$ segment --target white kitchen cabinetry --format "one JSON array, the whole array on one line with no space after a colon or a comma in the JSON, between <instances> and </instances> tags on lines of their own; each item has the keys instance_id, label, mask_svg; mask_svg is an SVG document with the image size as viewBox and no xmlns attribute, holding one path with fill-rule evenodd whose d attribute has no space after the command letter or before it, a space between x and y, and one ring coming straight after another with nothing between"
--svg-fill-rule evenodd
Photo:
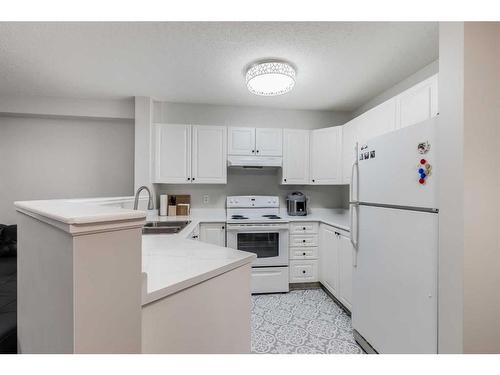
<instances>
[{"instance_id":1,"label":"white kitchen cabinetry","mask_svg":"<svg viewBox=\"0 0 500 375\"><path fill-rule=\"evenodd\" d=\"M357 140L361 145L366 143L368 139L390 132L396 129L396 98L392 98L369 110L358 117L357 130Z\"/></svg>"},{"instance_id":2,"label":"white kitchen cabinetry","mask_svg":"<svg viewBox=\"0 0 500 375\"><path fill-rule=\"evenodd\" d=\"M318 185L332 185L341 183L341 159L342 155L341 151L342 145L342 126L330 127L311 131L310 148L310 183Z\"/></svg>"},{"instance_id":3,"label":"white kitchen cabinetry","mask_svg":"<svg viewBox=\"0 0 500 375\"><path fill-rule=\"evenodd\" d=\"M299 223L291 223L290 228L290 233L289 242L290 246L289 251L290 259L289 263L290 279L290 283L318 282L318 269L319 265L318 258L318 222L301 222Z\"/></svg>"},{"instance_id":4,"label":"white kitchen cabinetry","mask_svg":"<svg viewBox=\"0 0 500 375\"><path fill-rule=\"evenodd\" d=\"M325 288L329 291L347 308L351 311L352 305L352 279L353 257L353 249L347 232L338 229L325 224L320 224L320 231L319 260L320 267L319 274L319 279Z\"/></svg>"},{"instance_id":5,"label":"white kitchen cabinetry","mask_svg":"<svg viewBox=\"0 0 500 375\"><path fill-rule=\"evenodd\" d=\"M227 180L227 132L226 127L220 126L202 126L163 124L155 124L154 161L153 165L154 175L153 183L200 183L225 184Z\"/></svg>"},{"instance_id":6,"label":"white kitchen cabinetry","mask_svg":"<svg viewBox=\"0 0 500 375\"><path fill-rule=\"evenodd\" d=\"M353 262L353 249L352 245L348 236L339 232L338 238L339 244L339 294L338 299L350 310L352 310L352 284Z\"/></svg>"},{"instance_id":7,"label":"white kitchen cabinetry","mask_svg":"<svg viewBox=\"0 0 500 375\"><path fill-rule=\"evenodd\" d=\"M247 155L262 156L282 156L283 129L279 128L261 128L239 127L229 127L228 134L228 154L232 155L249 156Z\"/></svg>"},{"instance_id":8,"label":"white kitchen cabinetry","mask_svg":"<svg viewBox=\"0 0 500 375\"><path fill-rule=\"evenodd\" d=\"M308 130L284 129L283 142L283 155L282 178L282 184L291 184L300 185L309 184L309 161L310 139L310 131Z\"/></svg>"},{"instance_id":9,"label":"white kitchen cabinetry","mask_svg":"<svg viewBox=\"0 0 500 375\"><path fill-rule=\"evenodd\" d=\"M398 107L397 114L397 122L398 128L402 128L408 126L430 119L438 114L438 74L431 77L407 90L397 96Z\"/></svg>"},{"instance_id":10,"label":"white kitchen cabinetry","mask_svg":"<svg viewBox=\"0 0 500 375\"><path fill-rule=\"evenodd\" d=\"M193 140L192 149L192 182L197 183L219 183L224 184L227 180L227 154L226 150L227 128L222 126L197 126L192 127Z\"/></svg>"},{"instance_id":11,"label":"white kitchen cabinetry","mask_svg":"<svg viewBox=\"0 0 500 375\"><path fill-rule=\"evenodd\" d=\"M183 183L190 182L191 170L191 125L155 124L154 133L155 138L154 147L154 182L163 183Z\"/></svg>"},{"instance_id":12,"label":"white kitchen cabinetry","mask_svg":"<svg viewBox=\"0 0 500 375\"><path fill-rule=\"evenodd\" d=\"M258 156L282 156L283 152L283 129L279 128L256 128L256 152Z\"/></svg>"},{"instance_id":13,"label":"white kitchen cabinetry","mask_svg":"<svg viewBox=\"0 0 500 375\"><path fill-rule=\"evenodd\" d=\"M342 183L347 184L351 183L352 166L357 156L356 153L357 131L359 121L357 117L344 125L342 131Z\"/></svg>"},{"instance_id":14,"label":"white kitchen cabinetry","mask_svg":"<svg viewBox=\"0 0 500 375\"><path fill-rule=\"evenodd\" d=\"M226 234L225 223L200 223L200 239L201 241L224 247L226 246Z\"/></svg>"},{"instance_id":15,"label":"white kitchen cabinetry","mask_svg":"<svg viewBox=\"0 0 500 375\"><path fill-rule=\"evenodd\" d=\"M339 247L335 228L327 225L321 224L319 234L320 238L319 253L319 261L320 265L319 274L319 280L334 296L338 296L338 288L339 270L338 257Z\"/></svg>"},{"instance_id":16,"label":"white kitchen cabinetry","mask_svg":"<svg viewBox=\"0 0 500 375\"><path fill-rule=\"evenodd\" d=\"M255 128L247 127L228 127L228 154L233 155L243 155L243 156L255 154Z\"/></svg>"}]
</instances>

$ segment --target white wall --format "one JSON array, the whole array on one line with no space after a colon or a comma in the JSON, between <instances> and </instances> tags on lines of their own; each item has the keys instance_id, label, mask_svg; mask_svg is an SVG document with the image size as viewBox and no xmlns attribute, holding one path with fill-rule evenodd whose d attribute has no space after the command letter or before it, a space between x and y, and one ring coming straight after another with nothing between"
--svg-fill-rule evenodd
<instances>
[{"instance_id":1,"label":"white wall","mask_svg":"<svg viewBox=\"0 0 500 375\"><path fill-rule=\"evenodd\" d=\"M340 208L347 208L349 195L348 186L301 186L279 185L280 177L278 171L274 169L251 170L247 169L229 168L228 175L227 185L215 185L195 184L181 185L171 184L161 184L157 186L157 194L191 194L191 203L193 208L225 208L225 198L229 195L273 195L280 196L281 200L281 206L285 209L285 198L288 193L294 191L301 191L309 197L309 207ZM207 204L203 204L203 195L208 193L210 202Z\"/></svg>"},{"instance_id":2,"label":"white wall","mask_svg":"<svg viewBox=\"0 0 500 375\"><path fill-rule=\"evenodd\" d=\"M439 72L439 61L437 60L422 68L410 76L393 86L382 92L352 112L353 118L358 116L372 108L401 93L409 88Z\"/></svg>"},{"instance_id":3,"label":"white wall","mask_svg":"<svg viewBox=\"0 0 500 375\"><path fill-rule=\"evenodd\" d=\"M163 123L220 125L237 126L270 127L309 129L319 128L344 124L352 117L350 112L317 111L303 110L291 110L238 106L229 106L198 104L186 104L163 102L154 102L154 110L153 121Z\"/></svg>"},{"instance_id":4,"label":"white wall","mask_svg":"<svg viewBox=\"0 0 500 375\"><path fill-rule=\"evenodd\" d=\"M438 349L440 353L461 353L463 349L463 233L464 226L463 219L463 103L463 23L446 23L440 23L439 42L439 52L440 56L439 65L439 101L438 156L440 169L439 182L439 307L439 317L438 321L439 333Z\"/></svg>"},{"instance_id":5,"label":"white wall","mask_svg":"<svg viewBox=\"0 0 500 375\"><path fill-rule=\"evenodd\" d=\"M439 279L439 350L443 353L500 353L500 326L497 321L500 314L500 300L498 292L500 285L500 243L498 239L499 207L497 196L500 189L500 169L495 152L500 144L500 129L497 122L500 117L500 23L460 23L440 23L440 72L439 87L440 115L438 136L439 146L440 180L439 193L440 205L439 224L440 230Z\"/></svg>"},{"instance_id":6,"label":"white wall","mask_svg":"<svg viewBox=\"0 0 500 375\"><path fill-rule=\"evenodd\" d=\"M500 242L498 232L498 226L500 222L500 205L497 200L500 189L500 168L496 154L500 144L500 22L482 23L466 22L464 28L464 173L464 266L463 270L464 284L464 339L463 348L465 353L500 353L500 325L498 321L500 314Z\"/></svg>"},{"instance_id":7,"label":"white wall","mask_svg":"<svg viewBox=\"0 0 500 375\"><path fill-rule=\"evenodd\" d=\"M130 120L110 120L104 119L16 117L0 116L0 223L15 223L14 201L20 200L86 197L124 196L133 194L134 126Z\"/></svg>"}]
</instances>

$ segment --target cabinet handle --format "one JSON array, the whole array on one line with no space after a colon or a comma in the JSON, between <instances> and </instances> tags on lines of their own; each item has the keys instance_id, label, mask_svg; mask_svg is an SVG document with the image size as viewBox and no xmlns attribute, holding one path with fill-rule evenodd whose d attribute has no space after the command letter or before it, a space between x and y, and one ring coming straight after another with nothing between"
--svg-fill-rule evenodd
<instances>
[{"instance_id":1,"label":"cabinet handle","mask_svg":"<svg viewBox=\"0 0 500 375\"><path fill-rule=\"evenodd\" d=\"M225 229L225 226L222 226L222 229Z\"/></svg>"},{"instance_id":2,"label":"cabinet handle","mask_svg":"<svg viewBox=\"0 0 500 375\"><path fill-rule=\"evenodd\" d=\"M193 239L197 239L198 237L198 235L193 235L192 237Z\"/></svg>"},{"instance_id":3,"label":"cabinet handle","mask_svg":"<svg viewBox=\"0 0 500 375\"><path fill-rule=\"evenodd\" d=\"M303 255L305 256L306 254L304 251Z\"/></svg>"},{"instance_id":4,"label":"cabinet handle","mask_svg":"<svg viewBox=\"0 0 500 375\"><path fill-rule=\"evenodd\" d=\"M307 241L305 239L301 242L305 243Z\"/></svg>"},{"instance_id":5,"label":"cabinet handle","mask_svg":"<svg viewBox=\"0 0 500 375\"><path fill-rule=\"evenodd\" d=\"M288 180L285 178L284 181L285 182Z\"/></svg>"},{"instance_id":6,"label":"cabinet handle","mask_svg":"<svg viewBox=\"0 0 500 375\"><path fill-rule=\"evenodd\" d=\"M188 176L187 180L189 181L190 179Z\"/></svg>"},{"instance_id":7,"label":"cabinet handle","mask_svg":"<svg viewBox=\"0 0 500 375\"><path fill-rule=\"evenodd\" d=\"M252 153L255 153L255 150L252 150Z\"/></svg>"},{"instance_id":8,"label":"cabinet handle","mask_svg":"<svg viewBox=\"0 0 500 375\"><path fill-rule=\"evenodd\" d=\"M255 151L258 153L259 153L259 150Z\"/></svg>"},{"instance_id":9,"label":"cabinet handle","mask_svg":"<svg viewBox=\"0 0 500 375\"><path fill-rule=\"evenodd\" d=\"M303 230L306 230L306 227L303 227Z\"/></svg>"},{"instance_id":10,"label":"cabinet handle","mask_svg":"<svg viewBox=\"0 0 500 375\"><path fill-rule=\"evenodd\" d=\"M196 179L193 177L192 180L193 181Z\"/></svg>"},{"instance_id":11,"label":"cabinet handle","mask_svg":"<svg viewBox=\"0 0 500 375\"><path fill-rule=\"evenodd\" d=\"M315 182L314 178L312 181L313 182Z\"/></svg>"},{"instance_id":12,"label":"cabinet handle","mask_svg":"<svg viewBox=\"0 0 500 375\"><path fill-rule=\"evenodd\" d=\"M307 272L304 270L301 272L304 274Z\"/></svg>"}]
</instances>

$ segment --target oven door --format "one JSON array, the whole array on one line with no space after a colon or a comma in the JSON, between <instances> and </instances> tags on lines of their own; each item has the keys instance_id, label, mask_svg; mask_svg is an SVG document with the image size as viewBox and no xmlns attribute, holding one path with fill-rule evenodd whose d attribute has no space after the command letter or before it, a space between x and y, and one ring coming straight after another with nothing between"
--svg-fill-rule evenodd
<instances>
[{"instance_id":1,"label":"oven door","mask_svg":"<svg viewBox=\"0 0 500 375\"><path fill-rule=\"evenodd\" d=\"M229 224L227 227L227 246L239 250L255 253L258 256L252 264L253 267L284 266L288 266L288 225L264 224L260 225L256 224Z\"/></svg>"}]
</instances>

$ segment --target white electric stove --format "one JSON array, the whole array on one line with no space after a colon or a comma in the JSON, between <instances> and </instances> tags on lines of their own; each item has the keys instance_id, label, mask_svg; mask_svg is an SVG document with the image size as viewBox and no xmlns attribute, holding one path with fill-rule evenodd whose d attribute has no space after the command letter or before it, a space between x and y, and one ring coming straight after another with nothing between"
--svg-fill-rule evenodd
<instances>
[{"instance_id":1,"label":"white electric stove","mask_svg":"<svg viewBox=\"0 0 500 375\"><path fill-rule=\"evenodd\" d=\"M227 246L236 249L255 253L257 257L252 266L252 293L266 293L289 292L288 259L288 222L280 216L279 196L228 196L226 201L227 215Z\"/></svg>"}]
</instances>

